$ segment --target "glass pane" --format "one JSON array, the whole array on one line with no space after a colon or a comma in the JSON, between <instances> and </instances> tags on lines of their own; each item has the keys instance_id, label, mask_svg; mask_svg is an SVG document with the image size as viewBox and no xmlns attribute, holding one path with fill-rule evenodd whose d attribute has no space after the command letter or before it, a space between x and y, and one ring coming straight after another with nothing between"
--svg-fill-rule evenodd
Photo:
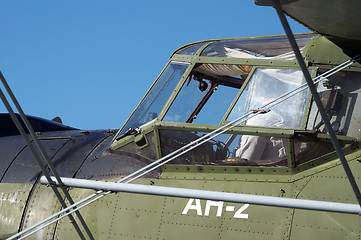
<instances>
[{"instance_id":1,"label":"glass pane","mask_svg":"<svg viewBox=\"0 0 361 240\"><path fill-rule=\"evenodd\" d=\"M360 137L360 124L361 112L357 106L361 106L361 73L357 72L349 72L343 71L334 74L321 82L317 86L317 90L318 92L326 112L330 119L330 122L336 134L340 135L344 135L352 137ZM312 130L316 130L320 132L327 133L317 107L313 101L311 108L307 129ZM320 70L320 73L323 73L327 70Z\"/></svg>"},{"instance_id":2,"label":"glass pane","mask_svg":"<svg viewBox=\"0 0 361 240\"><path fill-rule=\"evenodd\" d=\"M170 96L189 64L175 62L171 62L155 84L143 100L127 123L123 128L120 135L132 128L138 127L156 118L164 106L164 105Z\"/></svg>"},{"instance_id":3,"label":"glass pane","mask_svg":"<svg viewBox=\"0 0 361 240\"><path fill-rule=\"evenodd\" d=\"M202 44L198 44L190 46L180 50L180 51L175 54L188 55L193 55L197 52L200 47L204 45L204 43L200 43Z\"/></svg>"},{"instance_id":4,"label":"glass pane","mask_svg":"<svg viewBox=\"0 0 361 240\"><path fill-rule=\"evenodd\" d=\"M212 96L207 102L200 112L195 117L193 123L218 125L220 123L229 107L234 99L239 89L231 88L219 85L215 91Z\"/></svg>"},{"instance_id":5,"label":"glass pane","mask_svg":"<svg viewBox=\"0 0 361 240\"><path fill-rule=\"evenodd\" d=\"M256 69L247 86L241 95L231 112L227 120L232 121L237 119L249 112L254 113L260 113L257 115L251 115L250 119L246 120L246 125L276 127L299 128L301 127L308 91L306 90L299 92L288 98L279 98L287 93L291 92L301 86L304 82L303 75L301 70L287 69Z\"/></svg>"},{"instance_id":6,"label":"glass pane","mask_svg":"<svg viewBox=\"0 0 361 240\"><path fill-rule=\"evenodd\" d=\"M163 121L177 122L186 122L188 118L191 114L204 95L205 93L199 90L197 81L192 80L189 84L185 83L180 92L177 96L171 107L168 111L163 119Z\"/></svg>"},{"instance_id":7,"label":"glass pane","mask_svg":"<svg viewBox=\"0 0 361 240\"><path fill-rule=\"evenodd\" d=\"M206 47L201 54L201 56L213 57L248 58L252 58L259 57L257 58L273 57L283 59L295 59L293 54L292 49L286 37L271 37L267 38L254 38L225 41L215 42ZM311 35L305 35L303 36L297 36L296 39L299 47L302 48L315 36Z\"/></svg>"},{"instance_id":8,"label":"glass pane","mask_svg":"<svg viewBox=\"0 0 361 240\"><path fill-rule=\"evenodd\" d=\"M271 137L266 137L232 134L222 134L177 158L170 163L173 164L186 164L219 165L257 166L287 166L286 144L284 139ZM208 133L194 131L190 132L185 131L165 130L160 130L161 145L162 155L164 156L182 147Z\"/></svg>"},{"instance_id":9,"label":"glass pane","mask_svg":"<svg viewBox=\"0 0 361 240\"><path fill-rule=\"evenodd\" d=\"M266 164L271 164L275 162L279 164L282 160L282 166L287 164L286 146L286 142L283 138L267 137L263 136L243 135L240 140L239 147L236 151L235 157L238 159L247 161L257 163L257 165Z\"/></svg>"},{"instance_id":10,"label":"glass pane","mask_svg":"<svg viewBox=\"0 0 361 240\"><path fill-rule=\"evenodd\" d=\"M307 142L295 141L294 144L295 159L296 165L298 165L306 162L310 160L314 159L331 152L335 150L331 142L321 142L311 141Z\"/></svg>"},{"instance_id":11,"label":"glass pane","mask_svg":"<svg viewBox=\"0 0 361 240\"><path fill-rule=\"evenodd\" d=\"M239 65L211 64L201 64L192 70L187 82L184 85L171 106L164 118L163 121L180 122L207 124L213 124L215 125L220 123L239 90L248 74L253 69L249 66Z\"/></svg>"}]
</instances>

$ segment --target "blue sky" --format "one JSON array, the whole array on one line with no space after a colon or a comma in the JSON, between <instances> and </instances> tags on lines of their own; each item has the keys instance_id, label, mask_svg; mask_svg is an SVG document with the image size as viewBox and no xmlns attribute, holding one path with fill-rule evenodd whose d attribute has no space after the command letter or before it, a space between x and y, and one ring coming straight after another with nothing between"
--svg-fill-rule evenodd
<instances>
[{"instance_id":1,"label":"blue sky","mask_svg":"<svg viewBox=\"0 0 361 240\"><path fill-rule=\"evenodd\" d=\"M252 36L284 33L274 8L256 6L252 0L194 1L187 0L179 1L160 0L156 1L143 0L137 1L106 0L102 1L88 0L64 0L60 1L42 0L1 0L0 5L1 12L0 19L1 32L0 45L0 69L16 95L25 113L49 119L60 116L65 124L83 129L105 129L121 127L134 108L168 61L170 56L175 49L185 44L201 40L218 38ZM304 32L309 31L297 23L291 21L291 27L294 32ZM1 103L0 112L7 112Z\"/></svg>"}]
</instances>

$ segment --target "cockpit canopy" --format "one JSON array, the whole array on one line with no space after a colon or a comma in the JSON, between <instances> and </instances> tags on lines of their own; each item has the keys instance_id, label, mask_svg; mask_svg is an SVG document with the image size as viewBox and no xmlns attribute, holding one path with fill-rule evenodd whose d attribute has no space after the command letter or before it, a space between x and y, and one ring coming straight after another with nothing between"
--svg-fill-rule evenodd
<instances>
[{"instance_id":1,"label":"cockpit canopy","mask_svg":"<svg viewBox=\"0 0 361 240\"><path fill-rule=\"evenodd\" d=\"M210 57L242 58L264 58L287 59L295 59L291 47L288 42L287 37L283 36L277 36L275 37L260 37L236 39L229 40L217 41L210 43L198 43L183 47L176 51L175 54L186 55L195 55L200 48L206 46L199 56ZM298 46L302 49L315 35L306 34L308 35L300 35L296 38Z\"/></svg>"},{"instance_id":2,"label":"cockpit canopy","mask_svg":"<svg viewBox=\"0 0 361 240\"><path fill-rule=\"evenodd\" d=\"M116 137L112 148L117 149L131 142L133 136L137 145L139 154L153 141L154 149L151 155L159 158L223 126L230 125L234 127L219 134L212 140L204 144L204 148L198 152L188 153L172 162L182 164L215 164L277 166L286 166L299 164L332 151L331 143L323 142L313 142L295 138L295 133L305 131L323 131L322 124L317 108L313 105L301 70L300 70L285 36L276 36L272 37L229 39L225 40L200 42L180 48L173 54L169 63L147 93ZM338 135L353 136L351 130L357 126L351 126L350 115L344 114L352 109L351 102L346 100L351 94L351 83L346 80L340 85L336 75L321 79L317 84L324 99L326 106L330 105L329 114L333 121ZM317 38L312 34L301 34L296 37L300 49L307 59L307 53L314 43L307 44ZM314 77L323 73L310 63L309 72ZM306 156L312 146L317 148L310 156Z\"/></svg>"}]
</instances>

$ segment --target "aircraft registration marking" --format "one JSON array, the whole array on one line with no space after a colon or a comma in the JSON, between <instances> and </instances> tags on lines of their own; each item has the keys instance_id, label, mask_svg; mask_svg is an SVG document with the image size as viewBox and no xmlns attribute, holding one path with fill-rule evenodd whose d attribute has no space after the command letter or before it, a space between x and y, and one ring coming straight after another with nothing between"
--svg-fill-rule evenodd
<instances>
[{"instance_id":1,"label":"aircraft registration marking","mask_svg":"<svg viewBox=\"0 0 361 240\"><path fill-rule=\"evenodd\" d=\"M217 201L207 200L205 205L204 212L202 210L201 200L200 199L196 199L190 198L182 212L182 215L186 215L191 210L197 211L196 212L198 216L209 216L211 208L214 207L217 207L216 216L221 218L223 211L224 208L226 212L234 212L235 210L235 206L225 206L225 209L224 206L224 202L222 201ZM248 214L243 212L249 207L249 204L245 204L241 207L234 213L233 218L249 219L248 218Z\"/></svg>"}]
</instances>

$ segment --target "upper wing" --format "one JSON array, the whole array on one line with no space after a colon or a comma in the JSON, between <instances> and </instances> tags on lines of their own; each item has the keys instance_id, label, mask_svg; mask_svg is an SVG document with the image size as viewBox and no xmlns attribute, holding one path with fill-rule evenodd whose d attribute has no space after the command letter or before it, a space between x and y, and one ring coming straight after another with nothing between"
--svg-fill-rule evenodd
<instances>
[{"instance_id":1,"label":"upper wing","mask_svg":"<svg viewBox=\"0 0 361 240\"><path fill-rule=\"evenodd\" d=\"M361 13L360 15L361 4L361 0L279 0L285 13L292 18L310 29L323 35L354 40L361 40ZM257 5L270 5L273 0L254 0Z\"/></svg>"}]
</instances>

